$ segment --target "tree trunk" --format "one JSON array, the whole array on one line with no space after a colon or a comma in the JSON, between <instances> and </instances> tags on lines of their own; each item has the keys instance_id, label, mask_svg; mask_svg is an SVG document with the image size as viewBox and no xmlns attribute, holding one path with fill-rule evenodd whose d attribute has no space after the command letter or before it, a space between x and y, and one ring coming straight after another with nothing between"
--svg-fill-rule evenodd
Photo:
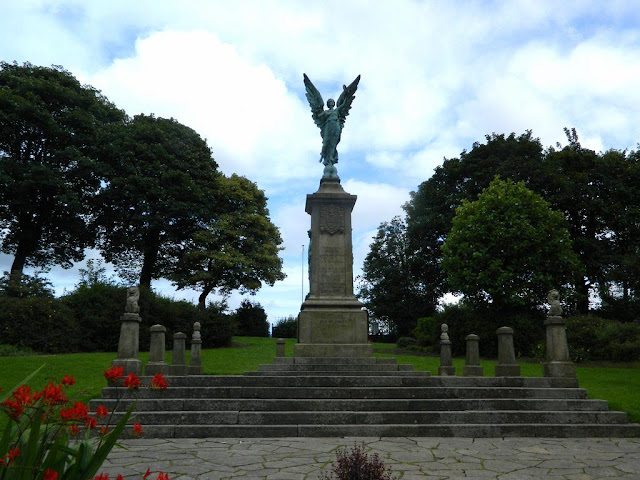
<instances>
[{"instance_id":1,"label":"tree trunk","mask_svg":"<svg viewBox=\"0 0 640 480\"><path fill-rule=\"evenodd\" d=\"M151 288L151 282L155 273L160 241L160 234L158 230L152 230L145 238L145 245L143 253L143 264L140 276L140 287L144 287L150 290Z\"/></svg>"},{"instance_id":2,"label":"tree trunk","mask_svg":"<svg viewBox=\"0 0 640 480\"><path fill-rule=\"evenodd\" d=\"M589 286L586 279L583 277L579 277L576 281L577 299L577 303L576 307L578 312L582 314L588 314L589 310Z\"/></svg>"},{"instance_id":3,"label":"tree trunk","mask_svg":"<svg viewBox=\"0 0 640 480\"><path fill-rule=\"evenodd\" d=\"M206 299L208 295L213 289L213 287L208 286L204 286L202 293L199 295L198 304L198 308L203 312L206 308Z\"/></svg>"}]
</instances>

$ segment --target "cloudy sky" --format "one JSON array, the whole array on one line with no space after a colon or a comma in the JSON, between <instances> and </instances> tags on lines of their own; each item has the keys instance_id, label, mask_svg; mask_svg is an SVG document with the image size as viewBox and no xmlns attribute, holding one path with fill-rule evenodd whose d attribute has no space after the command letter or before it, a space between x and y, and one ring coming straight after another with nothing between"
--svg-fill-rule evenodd
<instances>
[{"instance_id":1,"label":"cloudy sky","mask_svg":"<svg viewBox=\"0 0 640 480\"><path fill-rule=\"evenodd\" d=\"M340 153L339 174L346 191L359 197L353 213L354 269L357 276L378 224L402 213L401 206L422 181L428 179L444 157L453 158L489 133L521 133L530 128L545 146L564 141L563 127L577 127L582 144L596 150L635 148L640 139L640 3L636 1L409 1L344 0L340 1L92 0L1 0L0 60L63 66L83 82L92 85L130 115L142 113L175 118L206 138L223 173L245 175L267 192L272 221L279 226L284 242L283 258L287 279L256 294L272 320L299 312L303 285L302 248L306 248L309 219L304 211L305 195L317 190L323 167L318 162L321 140L303 93L302 73L307 73L326 99L339 94L343 84L363 76L338 149ZM47 275L60 293L78 283L78 271L53 268ZM154 282L154 289L177 298L196 298L196 292L177 291L166 281ZM9 270L12 257L0 256L0 270ZM234 294L229 303L234 308L242 298Z\"/></svg>"}]
</instances>

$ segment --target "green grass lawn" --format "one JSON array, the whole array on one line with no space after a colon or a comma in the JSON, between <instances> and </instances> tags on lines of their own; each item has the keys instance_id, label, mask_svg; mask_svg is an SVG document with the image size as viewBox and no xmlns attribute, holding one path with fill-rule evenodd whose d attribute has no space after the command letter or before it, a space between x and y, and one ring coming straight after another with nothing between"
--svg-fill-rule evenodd
<instances>
[{"instance_id":1,"label":"green grass lawn","mask_svg":"<svg viewBox=\"0 0 640 480\"><path fill-rule=\"evenodd\" d=\"M46 365L29 383L33 387L39 390L48 379L61 379L64 374L73 374L77 384L70 389L70 396L82 401L99 397L101 388L107 385L102 375L103 370L109 367L116 353L89 353L91 354L40 355L17 357L0 357L0 386L5 392L12 389L29 374L41 366ZM611 410L627 411L634 422L640 422L640 363L630 364L580 364L577 370L580 386L587 389L590 397L608 400ZM207 374L235 375L257 370L259 365L271 363L275 356L275 339L252 337L234 337L233 347L203 350L202 355L203 370ZM399 363L412 364L416 370L429 371L437 375L439 358L401 352L391 353L396 347L392 344L374 344L375 357L396 357ZM541 363L521 362L521 372L523 376L542 377ZM485 376L493 376L495 361L482 360ZM295 340L286 339L286 355L292 357ZM454 358L457 374L461 374L465 359ZM147 353L140 353L140 359L146 363ZM171 352L167 352L167 362L171 361Z\"/></svg>"}]
</instances>

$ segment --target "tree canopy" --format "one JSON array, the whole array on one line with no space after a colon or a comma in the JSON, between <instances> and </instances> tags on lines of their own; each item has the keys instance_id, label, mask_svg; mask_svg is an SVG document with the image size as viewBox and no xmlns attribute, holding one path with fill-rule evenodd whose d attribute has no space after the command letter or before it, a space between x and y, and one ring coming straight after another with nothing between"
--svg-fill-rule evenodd
<instances>
[{"instance_id":1,"label":"tree canopy","mask_svg":"<svg viewBox=\"0 0 640 480\"><path fill-rule=\"evenodd\" d=\"M127 116L92 87L81 85L72 74L60 67L40 67L26 63L22 65L1 62L0 67L0 230L2 234L2 252L14 255L11 272L21 275L25 266L46 268L56 264L69 269L75 261L83 260L85 248L92 246L95 236L90 224L93 200L102 180L101 153L110 124L122 125Z\"/></svg>"},{"instance_id":2,"label":"tree canopy","mask_svg":"<svg viewBox=\"0 0 640 480\"><path fill-rule=\"evenodd\" d=\"M535 306L544 303L548 290L566 285L580 269L579 260L571 248L571 241L562 214L551 210L549 204L538 195L525 187L523 182L515 184L496 177L474 202L464 201L456 210L452 228L442 248L443 253L442 266L454 291L476 302L489 303L495 310L504 310L510 307Z\"/></svg>"}]
</instances>

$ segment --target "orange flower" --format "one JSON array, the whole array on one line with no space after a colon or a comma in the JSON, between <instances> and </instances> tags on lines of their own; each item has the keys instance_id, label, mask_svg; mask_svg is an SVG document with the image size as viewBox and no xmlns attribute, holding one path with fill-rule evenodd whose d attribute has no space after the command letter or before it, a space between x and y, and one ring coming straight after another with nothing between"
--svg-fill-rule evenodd
<instances>
[{"instance_id":1,"label":"orange flower","mask_svg":"<svg viewBox=\"0 0 640 480\"><path fill-rule=\"evenodd\" d=\"M160 389L162 390L167 388L169 384L168 385L167 379L163 377L161 372L157 372L154 376L151 382L151 388L156 389Z\"/></svg>"},{"instance_id":2,"label":"orange flower","mask_svg":"<svg viewBox=\"0 0 640 480\"><path fill-rule=\"evenodd\" d=\"M134 390L140 387L140 381L139 379L134 373L130 373L125 379L124 382L124 386L131 390Z\"/></svg>"},{"instance_id":3,"label":"orange flower","mask_svg":"<svg viewBox=\"0 0 640 480\"><path fill-rule=\"evenodd\" d=\"M58 472L54 470L50 469L47 469L44 475L43 480L57 480L58 476Z\"/></svg>"},{"instance_id":4,"label":"orange flower","mask_svg":"<svg viewBox=\"0 0 640 480\"><path fill-rule=\"evenodd\" d=\"M70 377L68 374L65 374L62 379L61 382L63 385L70 386L75 384L75 380L72 374Z\"/></svg>"},{"instance_id":5,"label":"orange flower","mask_svg":"<svg viewBox=\"0 0 640 480\"><path fill-rule=\"evenodd\" d=\"M109 413L108 409L103 405L99 405L96 410L96 415L98 418L102 418L106 417Z\"/></svg>"},{"instance_id":6,"label":"orange flower","mask_svg":"<svg viewBox=\"0 0 640 480\"><path fill-rule=\"evenodd\" d=\"M168 474L162 473L164 472L159 472L158 476L156 480L169 480L169 478Z\"/></svg>"},{"instance_id":7,"label":"orange flower","mask_svg":"<svg viewBox=\"0 0 640 480\"><path fill-rule=\"evenodd\" d=\"M135 436L139 436L143 435L144 431L143 433L142 427L140 423L135 423L134 421L133 426L133 433Z\"/></svg>"},{"instance_id":8,"label":"orange flower","mask_svg":"<svg viewBox=\"0 0 640 480\"><path fill-rule=\"evenodd\" d=\"M124 376L124 367L112 365L108 370L103 371L104 376L108 382L115 382Z\"/></svg>"}]
</instances>

